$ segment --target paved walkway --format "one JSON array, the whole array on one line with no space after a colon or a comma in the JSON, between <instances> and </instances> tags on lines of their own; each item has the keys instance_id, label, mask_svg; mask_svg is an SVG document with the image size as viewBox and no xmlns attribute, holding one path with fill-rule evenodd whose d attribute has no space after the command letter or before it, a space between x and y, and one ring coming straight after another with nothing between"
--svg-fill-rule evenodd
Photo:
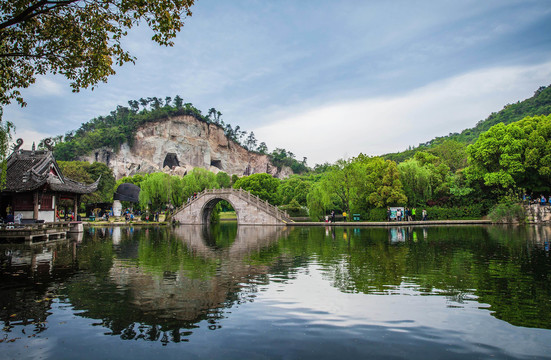
<instances>
[{"instance_id":1,"label":"paved walkway","mask_svg":"<svg viewBox=\"0 0 551 360\"><path fill-rule=\"evenodd\" d=\"M337 222L333 223L319 222L295 222L286 224L289 226L344 226L348 227L371 226L371 227L376 226L395 227L412 226L447 225L485 225L492 224L491 220L432 220L428 221L405 221L397 222L399 221L383 222Z\"/></svg>"}]
</instances>

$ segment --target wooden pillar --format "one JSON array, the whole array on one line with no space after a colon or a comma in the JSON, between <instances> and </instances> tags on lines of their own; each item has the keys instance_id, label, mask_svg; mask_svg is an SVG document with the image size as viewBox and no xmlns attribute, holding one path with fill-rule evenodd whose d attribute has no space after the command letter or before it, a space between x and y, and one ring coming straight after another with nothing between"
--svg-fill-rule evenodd
<instances>
[{"instance_id":1,"label":"wooden pillar","mask_svg":"<svg viewBox=\"0 0 551 360\"><path fill-rule=\"evenodd\" d=\"M74 198L74 220L76 221L78 217L78 208L80 197L77 193Z\"/></svg>"},{"instance_id":2,"label":"wooden pillar","mask_svg":"<svg viewBox=\"0 0 551 360\"><path fill-rule=\"evenodd\" d=\"M58 214L58 196L57 194L53 194L52 196L52 200L54 204L54 222L59 221L61 221L61 219L58 220L57 216Z\"/></svg>"},{"instance_id":3,"label":"wooden pillar","mask_svg":"<svg viewBox=\"0 0 551 360\"><path fill-rule=\"evenodd\" d=\"M39 196L38 195L38 191L35 191L33 194L33 219L38 220L38 216L39 208L38 200Z\"/></svg>"}]
</instances>

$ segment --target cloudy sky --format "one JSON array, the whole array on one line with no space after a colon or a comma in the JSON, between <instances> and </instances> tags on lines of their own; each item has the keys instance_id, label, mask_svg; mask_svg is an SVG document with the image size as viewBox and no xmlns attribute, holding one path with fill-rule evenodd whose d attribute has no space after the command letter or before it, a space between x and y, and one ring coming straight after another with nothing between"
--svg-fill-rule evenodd
<instances>
[{"instance_id":1,"label":"cloudy sky","mask_svg":"<svg viewBox=\"0 0 551 360\"><path fill-rule=\"evenodd\" d=\"M130 33L124 44L138 59L135 65L129 64L117 69L117 74L95 89L72 93L66 80L57 76L45 76L23 93L28 103L25 109L12 104L5 109L4 118L16 123L16 137L23 137L27 146L47 136L63 134L100 115L106 115L117 106L142 97L162 97L179 95L205 113L213 106L223 113L222 120L254 132L258 140L266 142L270 151L279 146L291 151L300 159L307 156L309 165L355 156L359 153L378 155L399 150L470 127L507 104L530 97L538 87L551 85L551 1L511 0L462 1L356 0L327 1L323 0L196 0L192 17L187 20L173 47L160 47L148 39L152 36L144 26Z\"/></svg>"}]
</instances>

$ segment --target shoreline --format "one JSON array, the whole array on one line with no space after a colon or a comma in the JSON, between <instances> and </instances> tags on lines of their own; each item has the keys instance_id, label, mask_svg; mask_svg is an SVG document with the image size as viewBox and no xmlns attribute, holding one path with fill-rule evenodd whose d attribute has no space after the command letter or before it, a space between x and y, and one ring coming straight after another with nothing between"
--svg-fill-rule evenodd
<instances>
[{"instance_id":1,"label":"shoreline","mask_svg":"<svg viewBox=\"0 0 551 360\"><path fill-rule=\"evenodd\" d=\"M399 221L383 222L333 222L293 222L278 224L257 224L253 226L308 226L325 227L329 226L344 227L401 227L405 226L452 225L489 225L493 224L491 220L484 220L438 220L416 221ZM165 222L89 222L83 221L82 223L86 226L145 226L152 225L167 226L172 224ZM237 219L225 219L219 222L237 221ZM182 226L186 224L178 224Z\"/></svg>"}]
</instances>

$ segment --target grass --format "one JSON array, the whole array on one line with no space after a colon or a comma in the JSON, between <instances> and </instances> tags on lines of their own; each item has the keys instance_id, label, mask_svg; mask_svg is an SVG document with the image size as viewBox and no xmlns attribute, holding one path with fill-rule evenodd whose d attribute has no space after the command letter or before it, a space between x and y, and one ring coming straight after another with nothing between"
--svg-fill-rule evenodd
<instances>
[{"instance_id":1,"label":"grass","mask_svg":"<svg viewBox=\"0 0 551 360\"><path fill-rule=\"evenodd\" d=\"M220 215L220 220L232 220L237 218L236 215L235 211L230 211L226 212L221 212Z\"/></svg>"}]
</instances>

